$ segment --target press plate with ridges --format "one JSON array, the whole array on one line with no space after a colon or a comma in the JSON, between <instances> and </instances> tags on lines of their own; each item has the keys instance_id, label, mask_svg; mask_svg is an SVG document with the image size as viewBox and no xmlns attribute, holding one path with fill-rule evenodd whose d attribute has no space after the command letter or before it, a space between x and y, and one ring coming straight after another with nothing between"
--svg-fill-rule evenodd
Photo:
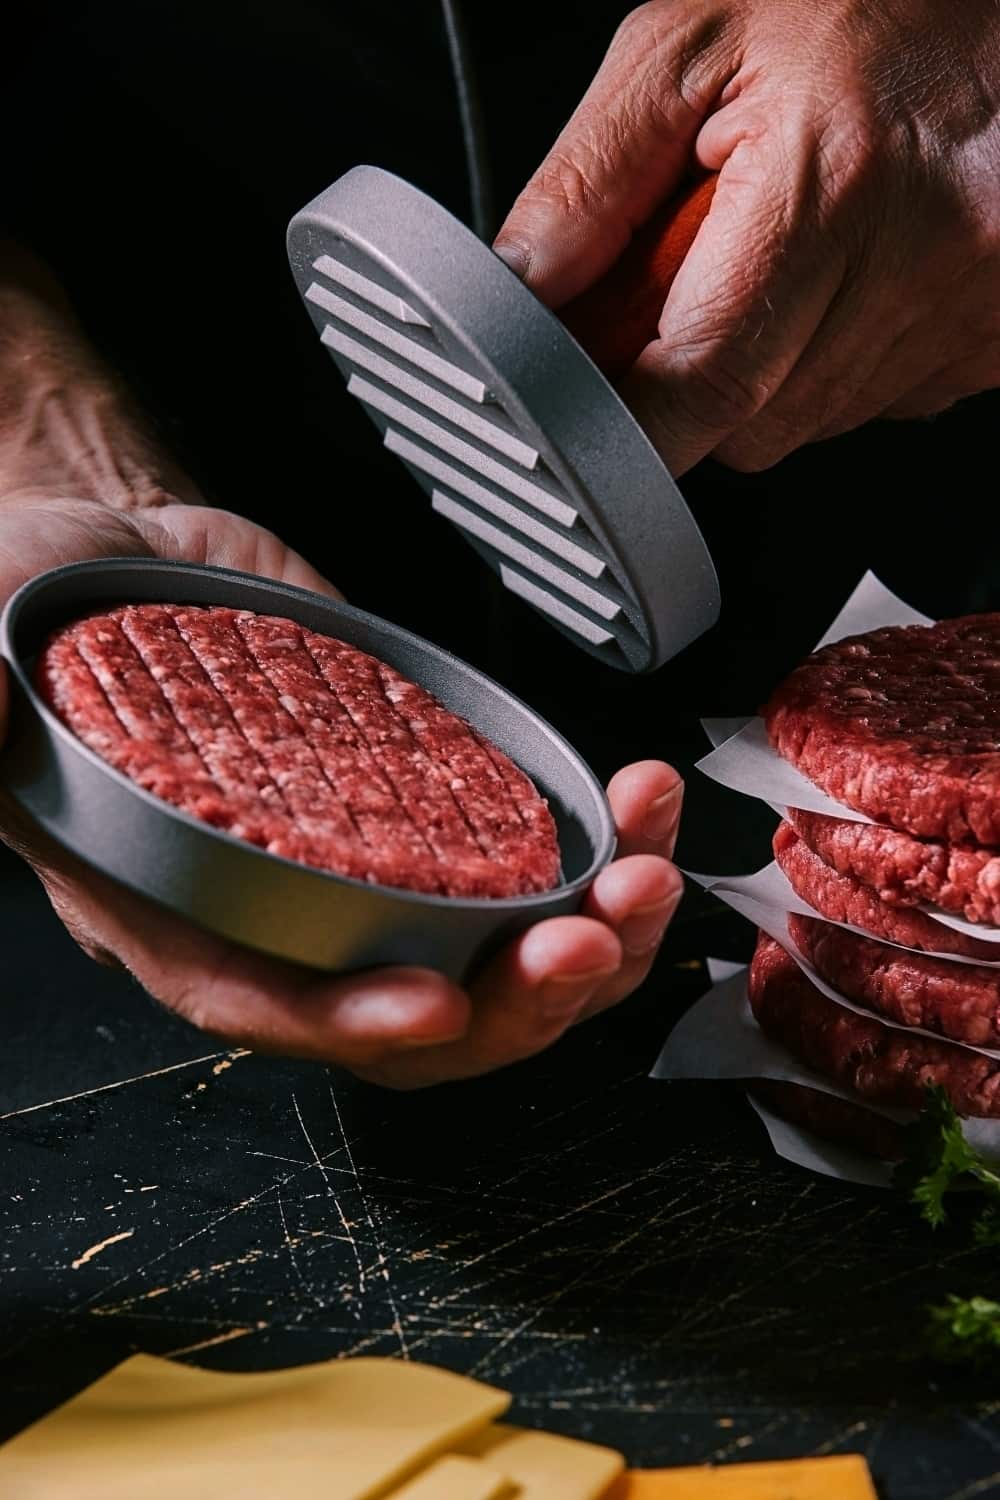
<instances>
[{"instance_id":1,"label":"press plate with ridges","mask_svg":"<svg viewBox=\"0 0 1000 1500\"><path fill-rule=\"evenodd\" d=\"M289 256L296 282L325 347L381 434L386 449L398 456L429 495L432 505L490 564L510 592L529 603L575 643L623 671L646 671L659 665L713 624L718 612L718 585L704 542L669 472L622 401L561 324L472 232L421 191L377 168L359 166L295 216L288 230Z\"/></svg>"}]
</instances>

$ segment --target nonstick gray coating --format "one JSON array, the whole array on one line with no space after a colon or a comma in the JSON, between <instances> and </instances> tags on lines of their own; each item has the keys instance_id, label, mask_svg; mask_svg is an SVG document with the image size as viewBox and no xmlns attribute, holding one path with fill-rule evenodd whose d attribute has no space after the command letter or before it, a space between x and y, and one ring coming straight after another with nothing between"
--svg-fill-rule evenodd
<instances>
[{"instance_id":1,"label":"nonstick gray coating","mask_svg":"<svg viewBox=\"0 0 1000 1500\"><path fill-rule=\"evenodd\" d=\"M614 854L615 829L604 791L584 761L548 723L494 681L434 645L381 619L315 593L231 570L151 560L114 559L59 568L33 579L10 600L0 620L0 648L10 667L13 687L10 733L0 760L0 781L37 823L88 864L218 934L277 957L336 972L395 963L428 965L459 979L504 939L544 918L575 911L592 879ZM467 900L420 894L356 881L285 860L213 828L143 790L88 749L42 702L31 683L34 658L52 630L84 614L128 602L168 602L231 607L279 615L368 651L426 688L510 755L547 797L558 827L565 882L553 891L517 899Z\"/></svg>"}]
</instances>

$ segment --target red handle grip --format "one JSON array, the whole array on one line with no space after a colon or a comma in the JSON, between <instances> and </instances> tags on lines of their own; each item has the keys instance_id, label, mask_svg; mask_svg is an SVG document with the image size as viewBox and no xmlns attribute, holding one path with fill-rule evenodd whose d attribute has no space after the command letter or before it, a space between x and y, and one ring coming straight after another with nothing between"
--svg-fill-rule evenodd
<instances>
[{"instance_id":1,"label":"red handle grip","mask_svg":"<svg viewBox=\"0 0 1000 1500\"><path fill-rule=\"evenodd\" d=\"M636 236L604 277L560 310L562 320L605 375L612 380L626 372L649 341L656 337L658 321L667 293L709 209L717 180L714 174L675 195Z\"/></svg>"}]
</instances>

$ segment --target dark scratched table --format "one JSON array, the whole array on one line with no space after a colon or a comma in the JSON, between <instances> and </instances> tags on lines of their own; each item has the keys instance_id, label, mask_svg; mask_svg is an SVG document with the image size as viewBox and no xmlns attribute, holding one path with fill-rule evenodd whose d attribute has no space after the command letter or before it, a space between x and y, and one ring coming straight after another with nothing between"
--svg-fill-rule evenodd
<instances>
[{"instance_id":1,"label":"dark scratched table","mask_svg":"<svg viewBox=\"0 0 1000 1500\"><path fill-rule=\"evenodd\" d=\"M887 1500L965 1500L1000 1493L997 1376L941 1373L920 1352L921 1305L949 1291L983 1290L991 1268L948 1232L934 1237L886 1195L822 1181L774 1160L739 1092L721 1087L655 1084L646 1076L667 1024L705 982L682 958L723 940L705 910L690 910L652 984L614 1016L583 1028L547 1056L488 1079L407 1097L381 1092L316 1067L226 1051L159 1010L125 979L88 965L63 934L25 871L0 858L0 1133L0 1378L2 1435L10 1434L135 1349L222 1367L261 1368L361 1353L431 1361L510 1389L517 1420L619 1446L634 1464L661 1465L863 1451Z\"/></svg>"}]
</instances>

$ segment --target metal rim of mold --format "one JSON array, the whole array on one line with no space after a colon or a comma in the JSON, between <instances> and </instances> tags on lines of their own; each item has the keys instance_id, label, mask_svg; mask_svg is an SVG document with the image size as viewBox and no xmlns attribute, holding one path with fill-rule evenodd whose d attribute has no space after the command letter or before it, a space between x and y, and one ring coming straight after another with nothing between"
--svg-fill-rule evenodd
<instances>
[{"instance_id":1,"label":"metal rim of mold","mask_svg":"<svg viewBox=\"0 0 1000 1500\"><path fill-rule=\"evenodd\" d=\"M335 971L395 963L426 964L457 978L501 940L545 917L574 912L593 879L613 856L617 835L603 788L581 757L547 721L493 680L430 642L344 603L293 586L226 569L142 559L116 559L69 565L36 577L15 594L0 617L0 651L9 665L13 686L10 734L0 761L0 781L42 828L89 865L218 934L276 957ZM284 616L376 655L431 691L444 705L468 720L516 761L547 796L558 826L565 878L553 891L517 898L463 900L356 881L279 857L206 824L141 788L86 747L37 696L32 683L32 659L52 628L93 610L128 602L167 602L225 606Z\"/></svg>"}]
</instances>

